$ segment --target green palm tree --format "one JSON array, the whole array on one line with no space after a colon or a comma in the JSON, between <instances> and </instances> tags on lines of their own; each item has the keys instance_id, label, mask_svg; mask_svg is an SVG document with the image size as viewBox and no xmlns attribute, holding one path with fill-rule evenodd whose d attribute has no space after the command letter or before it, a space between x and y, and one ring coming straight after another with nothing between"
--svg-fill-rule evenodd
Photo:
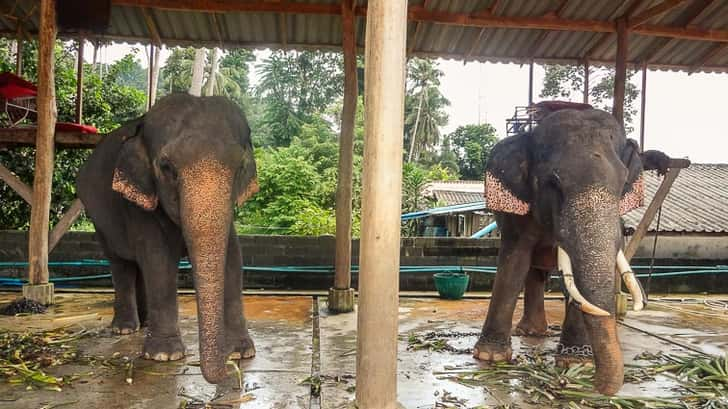
<instances>
[{"instance_id":1,"label":"green palm tree","mask_svg":"<svg viewBox=\"0 0 728 409\"><path fill-rule=\"evenodd\" d=\"M440 78L443 73L432 60L415 59L410 63L409 76L409 87L412 91L412 96L407 99L410 103L406 110L405 117L405 127L409 136L409 150L407 162L411 162L418 157L421 151L432 147L438 144L440 136L439 127L447 125L448 117L443 108L449 105L449 101L439 92ZM415 107L411 106L413 101L417 101Z\"/></svg>"}]
</instances>

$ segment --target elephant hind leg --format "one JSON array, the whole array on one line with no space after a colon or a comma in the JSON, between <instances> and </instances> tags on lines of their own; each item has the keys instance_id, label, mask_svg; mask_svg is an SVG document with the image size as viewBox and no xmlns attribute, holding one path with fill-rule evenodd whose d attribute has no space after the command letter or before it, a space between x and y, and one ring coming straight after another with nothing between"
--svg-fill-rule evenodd
<instances>
[{"instance_id":1,"label":"elephant hind leg","mask_svg":"<svg viewBox=\"0 0 728 409\"><path fill-rule=\"evenodd\" d=\"M544 302L545 285L549 276L549 272L533 268L529 272L524 287L524 310L523 315L514 332L516 335L529 336L546 336L548 333L548 324L545 313Z\"/></svg>"},{"instance_id":2,"label":"elephant hind leg","mask_svg":"<svg viewBox=\"0 0 728 409\"><path fill-rule=\"evenodd\" d=\"M137 299L137 283L139 271L137 266L134 262L118 259L111 259L110 264L114 289L114 315L111 326L113 333L123 335L130 334L137 331L140 327L139 313Z\"/></svg>"},{"instance_id":3,"label":"elephant hind leg","mask_svg":"<svg viewBox=\"0 0 728 409\"><path fill-rule=\"evenodd\" d=\"M146 290L144 284L144 280L142 276L141 277L141 273L137 268L136 281L136 300L138 316L140 327L146 327L148 324L148 311L146 295Z\"/></svg>"}]
</instances>

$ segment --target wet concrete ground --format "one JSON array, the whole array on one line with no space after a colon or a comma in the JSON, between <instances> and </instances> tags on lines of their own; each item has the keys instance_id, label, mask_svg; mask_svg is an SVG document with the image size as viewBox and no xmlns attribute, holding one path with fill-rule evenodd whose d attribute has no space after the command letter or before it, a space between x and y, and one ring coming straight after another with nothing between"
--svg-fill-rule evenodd
<instances>
[{"instance_id":1,"label":"wet concrete ground","mask_svg":"<svg viewBox=\"0 0 728 409\"><path fill-rule=\"evenodd\" d=\"M126 374L123 368L69 364L47 370L54 375L87 373L61 392L30 390L0 382L0 408L51 408L63 403L63 408L177 408L184 403L213 401L223 408L348 408L354 396L356 348L356 314L328 315L324 298L308 296L245 296L245 308L257 349L257 357L242 362L244 390L237 390L234 375L224 384L215 386L204 382L197 365L197 329L194 296L184 295L180 297L180 327L188 355L183 361L159 363L136 359L132 385L125 383ZM407 351L407 337L434 331L458 332L463 336L447 338L452 347L466 349L474 344L487 310L488 299L448 301L431 298L402 298L400 302L400 328L398 382L399 399L405 408L475 407L516 402L522 407L529 407L524 396L498 387L471 388L443 378L437 374L447 368L475 368L482 366L467 354L454 352ZM652 302L646 311L629 314L619 330L626 363L643 351L687 354L692 349L720 355L728 351L728 311L708 308L702 301L687 303ZM48 314L26 317L0 317L0 329L16 331L45 330L67 326L73 329L100 330L100 334L80 340L79 347L83 354L110 358L115 352L135 359L140 355L143 335L115 336L108 329L112 312L112 294L88 294L64 293L58 295L57 303ZM625 385L621 393L635 396L671 396L672 382L659 380L655 382ZM513 337L514 354L535 348L552 351L559 337L542 338ZM563 313L562 300L548 300L547 313L550 324L559 324ZM304 380L321 371L321 392L319 397ZM14 299L18 293L0 293L0 304ZM446 396L456 397L460 403L447 402ZM520 303L513 322L520 318Z\"/></svg>"}]
</instances>

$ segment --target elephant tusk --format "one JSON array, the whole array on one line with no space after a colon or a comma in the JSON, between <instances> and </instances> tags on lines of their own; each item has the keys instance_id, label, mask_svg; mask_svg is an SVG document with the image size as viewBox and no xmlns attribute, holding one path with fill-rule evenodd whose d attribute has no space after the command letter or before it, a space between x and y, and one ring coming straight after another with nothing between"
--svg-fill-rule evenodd
<instances>
[{"instance_id":1,"label":"elephant tusk","mask_svg":"<svg viewBox=\"0 0 728 409\"><path fill-rule=\"evenodd\" d=\"M610 316L610 313L590 303L579 291L575 284L573 274L570 258L566 252L561 247L557 247L557 262L559 270L561 270L563 276L564 284L572 301L576 303L580 310L585 313L596 316Z\"/></svg>"},{"instance_id":2,"label":"elephant tusk","mask_svg":"<svg viewBox=\"0 0 728 409\"><path fill-rule=\"evenodd\" d=\"M617 256L616 262L618 271L625 283L633 299L633 311L641 311L644 307L646 298L641 285L634 274L622 250L619 250Z\"/></svg>"}]
</instances>

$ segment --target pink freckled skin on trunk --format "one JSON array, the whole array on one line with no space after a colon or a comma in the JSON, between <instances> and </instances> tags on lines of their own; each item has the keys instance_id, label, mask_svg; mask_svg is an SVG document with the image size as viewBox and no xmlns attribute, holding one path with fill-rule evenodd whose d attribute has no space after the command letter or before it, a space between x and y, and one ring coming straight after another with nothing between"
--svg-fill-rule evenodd
<instances>
[{"instance_id":1,"label":"pink freckled skin on trunk","mask_svg":"<svg viewBox=\"0 0 728 409\"><path fill-rule=\"evenodd\" d=\"M226 377L225 367L224 300L224 280L225 260L232 209L231 201L232 187L232 171L215 160L210 158L200 160L180 171L180 206L183 232L192 264L197 295L200 358L203 375L208 382L217 383Z\"/></svg>"}]
</instances>

